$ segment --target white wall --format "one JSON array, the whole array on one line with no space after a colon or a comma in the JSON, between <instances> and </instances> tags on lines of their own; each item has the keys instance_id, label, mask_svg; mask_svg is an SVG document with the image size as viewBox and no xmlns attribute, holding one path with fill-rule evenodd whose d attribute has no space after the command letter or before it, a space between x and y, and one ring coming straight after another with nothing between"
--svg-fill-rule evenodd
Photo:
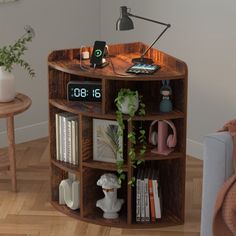
<instances>
[{"instance_id":1,"label":"white wall","mask_svg":"<svg viewBox=\"0 0 236 236\"><path fill-rule=\"evenodd\" d=\"M94 40L101 38L109 43L141 41L149 44L164 27L134 18L135 28L134 32L115 32L115 22L119 15L119 6L124 5L131 7L134 14L145 16L165 22L171 23L171 27L155 46L164 51L183 60L188 64L189 70L188 122L188 154L201 157L201 152L203 136L218 129L226 121L236 116L235 102L236 98L235 87L236 68L235 64L236 46L235 16L236 0L200 0L196 1L182 0L175 1L171 0L118 0L114 1L106 0L95 1L91 0L29 0L21 0L16 3L0 4L0 46L11 43L22 34L24 25L31 24L35 29L37 34L25 56L37 72L37 79L33 80L28 79L26 73L18 68L14 69L17 80L17 90L30 96L33 102L32 107L26 112L16 116L16 141L20 142L47 136L48 107L47 102L47 54L54 49L79 47L81 44L92 45ZM0 146L4 146L6 142L5 131L5 121L0 119Z\"/></svg>"},{"instance_id":2,"label":"white wall","mask_svg":"<svg viewBox=\"0 0 236 236\"><path fill-rule=\"evenodd\" d=\"M150 0L146 1L138 0L118 0L114 1L106 0L101 0L101 38L110 43L121 42L143 41L149 43L160 33L163 27L149 22L145 22L134 18L135 30L126 32L115 32L115 23L119 15L119 6L126 5L132 8L132 13L138 15L144 16L171 24L172 26L154 46L167 53L185 61L188 65L189 73L188 112L188 154L202 158L202 143L204 135L215 131L223 125L225 121L236 117L236 68L235 64L236 52L236 32L235 28L236 16L235 12L236 6L236 1L232 0L200 0L196 1L188 0Z\"/></svg>"},{"instance_id":3,"label":"white wall","mask_svg":"<svg viewBox=\"0 0 236 236\"><path fill-rule=\"evenodd\" d=\"M0 4L0 47L11 43L24 33L24 26L28 24L32 25L36 32L36 36L30 45L25 57L36 71L37 78L33 80L28 79L26 73L17 67L14 72L16 77L18 91L26 94L32 98L32 105L29 110L15 117L16 137L16 143L47 136L48 134L48 95L47 72L47 57L50 52L55 49L79 47L82 45L91 45L95 39L99 39L100 35L100 1L86 0L21 0L14 3L4 4ZM0 146L6 146L5 120L0 119Z\"/></svg>"}]
</instances>

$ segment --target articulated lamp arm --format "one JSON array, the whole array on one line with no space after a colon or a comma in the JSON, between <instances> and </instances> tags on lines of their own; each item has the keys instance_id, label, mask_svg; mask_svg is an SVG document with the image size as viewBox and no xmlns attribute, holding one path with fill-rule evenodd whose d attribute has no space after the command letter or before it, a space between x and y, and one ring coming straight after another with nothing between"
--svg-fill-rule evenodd
<instances>
[{"instance_id":1,"label":"articulated lamp arm","mask_svg":"<svg viewBox=\"0 0 236 236\"><path fill-rule=\"evenodd\" d=\"M141 58L141 62L143 58L144 60L144 57L146 54L153 46L161 37L166 31L167 29L171 27L171 26L172 25L168 24L158 21L154 20L139 16L132 14L128 12L128 16L140 19L151 22L166 26L165 28L159 35L152 43L142 54L140 58ZM135 62L135 58L133 61ZM139 60L140 62L140 59Z\"/></svg>"}]
</instances>

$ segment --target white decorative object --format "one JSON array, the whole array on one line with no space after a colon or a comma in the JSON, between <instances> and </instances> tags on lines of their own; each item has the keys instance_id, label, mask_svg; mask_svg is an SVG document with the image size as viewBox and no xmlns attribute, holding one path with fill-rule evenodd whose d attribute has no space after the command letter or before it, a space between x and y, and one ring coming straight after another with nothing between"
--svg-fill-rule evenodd
<instances>
[{"instance_id":1,"label":"white decorative object","mask_svg":"<svg viewBox=\"0 0 236 236\"><path fill-rule=\"evenodd\" d=\"M137 96L133 96L132 98L132 102L130 99L131 99L129 96L127 96L123 99L125 100L121 103L121 112L124 114L129 114L129 104L131 103L134 108L133 111L134 109L134 113L138 110L139 104L139 97Z\"/></svg>"},{"instance_id":2,"label":"white decorative object","mask_svg":"<svg viewBox=\"0 0 236 236\"><path fill-rule=\"evenodd\" d=\"M97 185L102 187L105 196L104 198L97 201L96 206L100 208L104 211L103 217L107 219L115 219L119 216L117 212L119 212L125 200L121 199L117 199L117 189L121 187L121 186L118 182L117 176L116 175L111 173L106 173L108 174L103 174L97 182Z\"/></svg>"},{"instance_id":3,"label":"white decorative object","mask_svg":"<svg viewBox=\"0 0 236 236\"><path fill-rule=\"evenodd\" d=\"M4 69L1 65L0 67L0 102L9 102L13 100L14 100L16 94L15 87L15 78L13 74L5 70Z\"/></svg>"},{"instance_id":4,"label":"white decorative object","mask_svg":"<svg viewBox=\"0 0 236 236\"><path fill-rule=\"evenodd\" d=\"M110 120L94 119L93 120L93 160L107 162L116 163L117 161L121 161L123 160L122 155L120 155L118 151L121 150L122 152L123 142L123 137L118 134L118 122Z\"/></svg>"},{"instance_id":5,"label":"white decorative object","mask_svg":"<svg viewBox=\"0 0 236 236\"><path fill-rule=\"evenodd\" d=\"M89 51L86 51L82 52L82 59L85 59L83 60L88 59L89 59Z\"/></svg>"},{"instance_id":6,"label":"white decorative object","mask_svg":"<svg viewBox=\"0 0 236 236\"><path fill-rule=\"evenodd\" d=\"M75 210L79 208L80 206L80 195L79 197L80 190L79 192L80 187L80 183L78 180L74 180L71 178L67 179L62 180L59 186L59 204L63 205L67 204L66 205L73 210Z\"/></svg>"}]
</instances>

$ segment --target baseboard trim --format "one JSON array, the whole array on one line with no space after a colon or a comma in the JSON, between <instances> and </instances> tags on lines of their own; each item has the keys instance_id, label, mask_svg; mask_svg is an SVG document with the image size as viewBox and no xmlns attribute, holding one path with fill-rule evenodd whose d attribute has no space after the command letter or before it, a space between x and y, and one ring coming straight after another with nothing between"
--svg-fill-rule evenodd
<instances>
[{"instance_id":1,"label":"baseboard trim","mask_svg":"<svg viewBox=\"0 0 236 236\"><path fill-rule=\"evenodd\" d=\"M42 122L26 126L20 127L15 129L15 143L17 144L29 141L36 139L42 138L48 136L48 121L43 121L45 122ZM8 146L7 145L7 138L6 131L2 131L1 133L0 131L0 140L1 140L0 144L0 148Z\"/></svg>"},{"instance_id":2,"label":"baseboard trim","mask_svg":"<svg viewBox=\"0 0 236 236\"><path fill-rule=\"evenodd\" d=\"M187 139L187 155L189 155L198 159L203 160L203 144L193 140L189 139Z\"/></svg>"}]
</instances>

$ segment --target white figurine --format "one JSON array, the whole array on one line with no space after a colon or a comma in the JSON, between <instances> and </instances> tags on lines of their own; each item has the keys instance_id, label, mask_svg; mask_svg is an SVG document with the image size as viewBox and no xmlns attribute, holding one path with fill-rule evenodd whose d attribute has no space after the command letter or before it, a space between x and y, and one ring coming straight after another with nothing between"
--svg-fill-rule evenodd
<instances>
[{"instance_id":1,"label":"white figurine","mask_svg":"<svg viewBox=\"0 0 236 236\"><path fill-rule=\"evenodd\" d=\"M100 208L104 211L103 217L107 219L115 219L119 216L117 212L120 211L121 208L124 201L123 199L117 199L117 189L121 187L121 186L118 182L117 176L115 174L107 173L108 174L103 174L97 182L97 185L102 187L105 196L104 198L97 201L96 206Z\"/></svg>"}]
</instances>

